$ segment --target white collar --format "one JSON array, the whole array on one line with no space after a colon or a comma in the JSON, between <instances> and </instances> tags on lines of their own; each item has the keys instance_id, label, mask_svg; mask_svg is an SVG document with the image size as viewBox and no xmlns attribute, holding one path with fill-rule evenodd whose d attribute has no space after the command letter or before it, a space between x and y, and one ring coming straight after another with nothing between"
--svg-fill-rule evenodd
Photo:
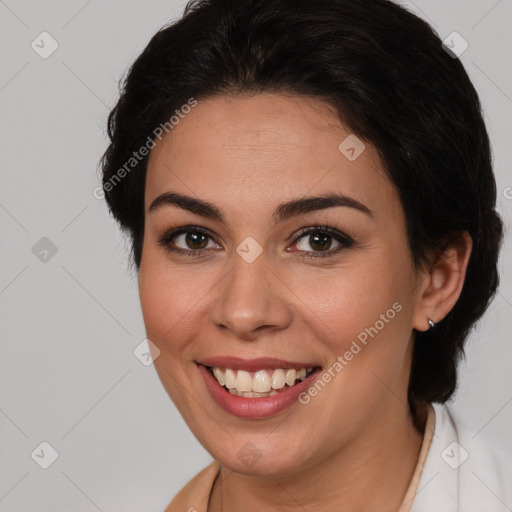
<instances>
[{"instance_id":1,"label":"white collar","mask_svg":"<svg viewBox=\"0 0 512 512\"><path fill-rule=\"evenodd\" d=\"M435 428L431 444L418 486L411 512L510 512L512 508L512 456L497 450L495 446L462 426L456 416L446 405L433 404L435 416Z\"/></svg>"}]
</instances>

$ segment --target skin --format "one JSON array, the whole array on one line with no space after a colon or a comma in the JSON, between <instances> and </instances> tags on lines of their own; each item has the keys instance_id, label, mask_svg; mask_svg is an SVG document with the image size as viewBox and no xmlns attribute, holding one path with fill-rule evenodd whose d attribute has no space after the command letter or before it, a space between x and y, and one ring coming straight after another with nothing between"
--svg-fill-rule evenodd
<instances>
[{"instance_id":1,"label":"skin","mask_svg":"<svg viewBox=\"0 0 512 512\"><path fill-rule=\"evenodd\" d=\"M407 242L405 216L395 188L386 175L375 148L367 142L365 152L351 162L337 148L350 133L329 106L316 99L273 94L205 98L150 152L145 193L145 230L139 278L139 292L147 336L161 351L154 363L161 382L197 439L222 466L210 498L208 511L309 510L398 511L417 463L423 432L416 429L406 399L415 329L427 331L429 317L438 323L450 311L460 295L471 247L471 239L465 234L427 267L415 269ZM296 403L275 416L254 420L237 418L224 411L212 400L194 362L211 356L234 355L244 358L271 357L309 362L327 369L350 348L352 341L397 302L403 307L307 405ZM334 192L352 197L371 209L371 216L350 207L334 207L292 217L274 225L273 210L283 201ZM170 205L150 212L148 207L159 194L172 191L214 203L225 215L226 224ZM184 235L172 240L177 248L192 250L208 247L201 258L169 252L157 241L173 227L200 226L212 237L187 244ZM300 231L323 223L355 239L354 245L333 253L340 244L333 238L327 239L328 258L304 259L303 254L321 253L322 240L316 242ZM235 250L247 236L254 238L264 251L253 263L247 263ZM248 442L255 446L261 458L250 467L236 455Z\"/></svg>"}]
</instances>

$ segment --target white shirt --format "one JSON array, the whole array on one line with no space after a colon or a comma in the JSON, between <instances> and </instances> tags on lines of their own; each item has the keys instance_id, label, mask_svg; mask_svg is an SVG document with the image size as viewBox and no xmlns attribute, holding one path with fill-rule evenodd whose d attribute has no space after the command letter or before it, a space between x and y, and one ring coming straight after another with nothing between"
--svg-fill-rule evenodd
<instances>
[{"instance_id":1,"label":"white shirt","mask_svg":"<svg viewBox=\"0 0 512 512\"><path fill-rule=\"evenodd\" d=\"M412 506L411 512L512 512L512 455L498 448L481 436L463 427L447 405L432 404L435 412L435 426L433 436L425 462Z\"/></svg>"}]
</instances>

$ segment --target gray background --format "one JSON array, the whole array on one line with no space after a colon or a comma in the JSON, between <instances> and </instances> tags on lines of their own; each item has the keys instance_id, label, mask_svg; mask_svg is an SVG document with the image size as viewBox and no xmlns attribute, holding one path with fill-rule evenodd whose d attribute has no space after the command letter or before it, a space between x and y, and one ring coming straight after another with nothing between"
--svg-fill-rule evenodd
<instances>
[{"instance_id":1,"label":"gray background","mask_svg":"<svg viewBox=\"0 0 512 512\"><path fill-rule=\"evenodd\" d=\"M145 337L135 277L127 270L128 249L103 202L94 198L92 190L100 184L96 165L106 146L106 118L117 97L117 81L159 27L182 12L184 2L168 0L138 1L70 0L0 0L0 125L2 186L0 190L0 308L1 324L0 395L0 511L162 511L182 485L211 460L190 433L162 387L152 366L144 366L132 353ZM512 213L512 146L512 58L512 0L416 0L403 3L433 25L443 39L456 30L470 43L461 58L481 96L494 151L500 211L508 224ZM512 386L510 330L512 326L512 277L510 271L511 244L508 239L501 259L502 281L500 292L487 315L471 336L454 407L468 427L512 450ZM44 30L50 33L60 46L45 60L30 45ZM36 462L49 461L50 451L39 445L46 440L58 453L58 459L45 470ZM57 249L56 254L42 252L49 245L46 236Z\"/></svg>"}]
</instances>

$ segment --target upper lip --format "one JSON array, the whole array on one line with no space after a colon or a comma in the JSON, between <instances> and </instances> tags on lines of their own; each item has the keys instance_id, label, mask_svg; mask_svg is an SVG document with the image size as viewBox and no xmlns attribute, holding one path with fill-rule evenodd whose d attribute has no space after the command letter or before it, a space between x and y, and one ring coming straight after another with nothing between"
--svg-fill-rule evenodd
<instances>
[{"instance_id":1,"label":"upper lip","mask_svg":"<svg viewBox=\"0 0 512 512\"><path fill-rule=\"evenodd\" d=\"M263 357L251 359L245 359L229 356L215 356L197 362L205 366L243 370L252 372L264 369L298 369L320 366L310 362L297 362L267 357Z\"/></svg>"}]
</instances>

